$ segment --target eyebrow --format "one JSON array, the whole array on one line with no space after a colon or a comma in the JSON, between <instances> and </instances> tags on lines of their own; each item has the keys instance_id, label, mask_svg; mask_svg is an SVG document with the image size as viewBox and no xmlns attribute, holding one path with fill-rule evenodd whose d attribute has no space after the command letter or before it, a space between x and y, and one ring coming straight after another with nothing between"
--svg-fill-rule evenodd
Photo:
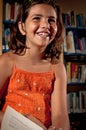
<instances>
[{"instance_id":1,"label":"eyebrow","mask_svg":"<svg viewBox=\"0 0 86 130\"><path fill-rule=\"evenodd\" d=\"M37 16L42 17L44 15L38 14L33 14L31 17ZM47 16L47 18L58 19L56 17L52 16Z\"/></svg>"}]
</instances>

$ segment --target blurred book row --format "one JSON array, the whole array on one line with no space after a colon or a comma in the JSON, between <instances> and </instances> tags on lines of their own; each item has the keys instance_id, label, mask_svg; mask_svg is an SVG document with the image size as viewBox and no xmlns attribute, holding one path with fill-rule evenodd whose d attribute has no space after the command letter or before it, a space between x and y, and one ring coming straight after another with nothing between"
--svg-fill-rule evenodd
<instances>
[{"instance_id":1,"label":"blurred book row","mask_svg":"<svg viewBox=\"0 0 86 130\"><path fill-rule=\"evenodd\" d=\"M77 32L77 29L72 29L67 31L65 28L64 33L64 39L63 46L64 52L69 53L82 53L86 54L86 38L85 34L83 33L84 34L82 37L81 35L79 36Z\"/></svg>"},{"instance_id":2,"label":"blurred book row","mask_svg":"<svg viewBox=\"0 0 86 130\"><path fill-rule=\"evenodd\" d=\"M17 2L11 3L11 4L7 2L4 4L3 17L3 19L7 21L15 21L16 19L16 18L18 11L19 7L19 3Z\"/></svg>"},{"instance_id":3,"label":"blurred book row","mask_svg":"<svg viewBox=\"0 0 86 130\"><path fill-rule=\"evenodd\" d=\"M72 92L67 94L67 100L68 102L67 101L68 105L68 112L71 113L81 113L86 112L86 91L81 91L77 92Z\"/></svg>"},{"instance_id":4,"label":"blurred book row","mask_svg":"<svg viewBox=\"0 0 86 130\"><path fill-rule=\"evenodd\" d=\"M2 44L3 42L2 47L2 51L3 53L7 51L9 51L9 47L10 39L10 27L9 26L5 28L4 26L5 26L3 23L3 27L2 38Z\"/></svg>"},{"instance_id":5,"label":"blurred book row","mask_svg":"<svg viewBox=\"0 0 86 130\"><path fill-rule=\"evenodd\" d=\"M67 62L65 65L66 67L67 77L68 83L78 83L76 82L81 83L86 83L86 65L82 65L75 63L71 62Z\"/></svg>"},{"instance_id":6,"label":"blurred book row","mask_svg":"<svg viewBox=\"0 0 86 130\"><path fill-rule=\"evenodd\" d=\"M86 15L85 15L82 13L76 13L76 11L74 10L70 10L69 12L65 13L62 14L62 16L65 27L71 26L72 27L86 27Z\"/></svg>"}]
</instances>

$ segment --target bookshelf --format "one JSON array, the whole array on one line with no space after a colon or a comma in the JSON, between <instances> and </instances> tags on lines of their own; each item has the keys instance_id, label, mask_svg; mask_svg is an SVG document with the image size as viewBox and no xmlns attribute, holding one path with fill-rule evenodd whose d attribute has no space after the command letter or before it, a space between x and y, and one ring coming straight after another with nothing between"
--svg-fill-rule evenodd
<instances>
[{"instance_id":1,"label":"bookshelf","mask_svg":"<svg viewBox=\"0 0 86 130\"><path fill-rule=\"evenodd\" d=\"M73 53L64 53L64 62L66 66L68 79L70 79L67 81L69 81L67 86L68 94L69 95L74 94L72 93L76 94L79 93L80 95L80 93L82 90L84 94L85 91L85 94L84 99L80 100L81 97L80 96L79 94L78 101L78 104L82 104L83 107L82 101L83 103L84 101L85 106L85 108L84 106L85 111L80 111L79 109L78 113L76 110L69 113L69 115L71 127L72 130L83 130L81 129L86 128L85 122L86 122L85 118L86 120L86 52L78 53L79 52L75 53L77 52ZM74 110L74 102L76 106L75 100L76 101L77 99L78 98L73 95L72 99L73 101L73 106L72 106ZM83 28L81 31L83 30L84 33L86 33L86 30ZM68 65L69 62L72 65ZM74 65L72 68L73 63ZM84 66L84 70L83 68ZM69 70L70 68L70 72ZM70 106L70 104L68 105ZM78 107L80 107L79 105ZM68 108L70 109L72 108ZM67 29L66 30L67 32ZM86 42L85 43L86 45ZM86 50L86 47L85 48ZM80 68L82 69L79 69ZM71 100L70 101L71 103Z\"/></svg>"},{"instance_id":2,"label":"bookshelf","mask_svg":"<svg viewBox=\"0 0 86 130\"><path fill-rule=\"evenodd\" d=\"M58 3L61 5L63 13L63 19L65 30L64 48L64 61L67 72L68 80L67 88L68 94L67 101L68 99L68 107L70 122L71 126L71 130L79 130L86 129L86 93L86 40L86 27L85 22L83 25L83 20L80 19L83 13L83 17L85 16L86 18L86 8L85 10L86 1L84 0L75 1L71 1L67 0L64 2L64 0L58 0ZM83 65L85 68L85 69L82 73L82 74L85 73L83 77L85 78L83 79L81 79L81 75L80 71ZM83 45L84 46L82 50L81 45L80 41L85 41ZM79 20L75 20L77 15L78 19ZM71 18L73 18L73 21L71 21ZM71 48L71 43L73 45ZM79 107L79 105L76 104L80 104L80 105ZM74 45L74 49L73 47ZM68 48L69 46L70 48ZM72 14L74 15L71 15ZM74 64L76 65L73 65ZM72 66L74 67L71 67ZM78 107L78 110L77 108ZM79 108L80 107L80 109Z\"/></svg>"},{"instance_id":3,"label":"bookshelf","mask_svg":"<svg viewBox=\"0 0 86 130\"><path fill-rule=\"evenodd\" d=\"M3 3L3 19L2 34L2 53L8 52L9 50L10 36L11 29L13 24L14 24L18 11L19 3L22 1L20 0L12 0L14 1L8 0L4 0Z\"/></svg>"}]
</instances>

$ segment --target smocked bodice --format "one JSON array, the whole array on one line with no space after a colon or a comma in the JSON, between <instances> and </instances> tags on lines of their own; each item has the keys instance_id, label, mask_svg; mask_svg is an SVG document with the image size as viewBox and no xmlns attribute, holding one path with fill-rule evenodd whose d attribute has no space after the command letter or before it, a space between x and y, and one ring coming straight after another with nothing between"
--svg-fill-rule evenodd
<instances>
[{"instance_id":1,"label":"smocked bodice","mask_svg":"<svg viewBox=\"0 0 86 130\"><path fill-rule=\"evenodd\" d=\"M13 73L11 77L9 82L8 91L6 97L6 101L3 108L3 110L4 112L6 108L8 104L9 105L22 114L26 114L30 113L31 114L40 120L45 125L48 127L49 126L51 121L50 114L50 96L53 89L53 85L54 75L52 71L48 72L39 73L35 73L29 72L19 69L15 67L13 71Z\"/></svg>"}]
</instances>

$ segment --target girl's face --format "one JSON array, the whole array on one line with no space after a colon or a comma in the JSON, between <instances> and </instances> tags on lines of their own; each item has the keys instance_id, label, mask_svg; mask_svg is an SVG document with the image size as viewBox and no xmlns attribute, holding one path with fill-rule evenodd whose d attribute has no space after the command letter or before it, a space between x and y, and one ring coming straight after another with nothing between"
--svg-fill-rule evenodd
<instances>
[{"instance_id":1,"label":"girl's face","mask_svg":"<svg viewBox=\"0 0 86 130\"><path fill-rule=\"evenodd\" d=\"M57 21L56 23L57 19L57 16L55 11L53 7L49 5L43 4L40 4L32 6L29 12L29 14L26 20L24 25L26 36L26 45L30 47L30 48L34 46L33 45L36 47L42 48L46 48L47 45L50 44L53 39L54 39L57 32L57 23L56 25Z\"/></svg>"}]
</instances>

